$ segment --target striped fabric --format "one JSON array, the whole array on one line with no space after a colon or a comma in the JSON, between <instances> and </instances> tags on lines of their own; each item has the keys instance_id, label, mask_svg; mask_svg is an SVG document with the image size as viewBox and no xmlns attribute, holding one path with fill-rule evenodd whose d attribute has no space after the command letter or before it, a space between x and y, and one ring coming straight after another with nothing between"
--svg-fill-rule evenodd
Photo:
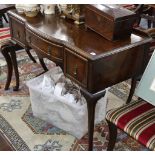
<instances>
[{"instance_id":1,"label":"striped fabric","mask_svg":"<svg viewBox=\"0 0 155 155\"><path fill-rule=\"evenodd\" d=\"M140 101L132 104L129 104L116 109L113 109L107 112L106 117L106 119L114 124L121 129L127 133L132 137L144 145L148 148L152 150L155 150L155 106L154 106L150 104L145 101Z\"/></svg>"},{"instance_id":2,"label":"striped fabric","mask_svg":"<svg viewBox=\"0 0 155 155\"><path fill-rule=\"evenodd\" d=\"M0 28L0 47L9 41L11 37L10 34L10 28Z\"/></svg>"}]
</instances>

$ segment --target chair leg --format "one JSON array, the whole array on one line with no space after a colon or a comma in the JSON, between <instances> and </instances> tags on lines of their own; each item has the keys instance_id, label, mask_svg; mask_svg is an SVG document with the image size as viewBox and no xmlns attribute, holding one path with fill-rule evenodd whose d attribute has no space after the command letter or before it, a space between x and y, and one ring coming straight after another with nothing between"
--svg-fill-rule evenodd
<instances>
[{"instance_id":1,"label":"chair leg","mask_svg":"<svg viewBox=\"0 0 155 155\"><path fill-rule=\"evenodd\" d=\"M12 74L13 70L11 58L9 54L10 50L9 52L9 47L7 46L4 47L3 48L2 46L1 51L6 61L7 65L8 72L7 75L7 80L5 86L5 90L8 90L11 82Z\"/></svg>"},{"instance_id":2,"label":"chair leg","mask_svg":"<svg viewBox=\"0 0 155 155\"><path fill-rule=\"evenodd\" d=\"M8 21L5 14L2 15L6 23L8 23Z\"/></svg>"},{"instance_id":3,"label":"chair leg","mask_svg":"<svg viewBox=\"0 0 155 155\"><path fill-rule=\"evenodd\" d=\"M136 78L132 78L130 91L129 94L128 98L126 102L126 104L130 103L134 93L136 87L137 79Z\"/></svg>"},{"instance_id":4,"label":"chair leg","mask_svg":"<svg viewBox=\"0 0 155 155\"><path fill-rule=\"evenodd\" d=\"M151 26L152 21L150 20L148 20L148 29L152 27Z\"/></svg>"},{"instance_id":5,"label":"chair leg","mask_svg":"<svg viewBox=\"0 0 155 155\"><path fill-rule=\"evenodd\" d=\"M16 79L16 85L13 89L14 91L18 91L19 89L19 76L18 67L16 55L16 51L15 51L14 47L11 47L11 50L10 55L12 60L12 64L13 66Z\"/></svg>"},{"instance_id":6,"label":"chair leg","mask_svg":"<svg viewBox=\"0 0 155 155\"><path fill-rule=\"evenodd\" d=\"M137 26L139 26L141 21L141 18L139 18L137 22Z\"/></svg>"},{"instance_id":7,"label":"chair leg","mask_svg":"<svg viewBox=\"0 0 155 155\"><path fill-rule=\"evenodd\" d=\"M153 22L153 28L155 28L155 22Z\"/></svg>"},{"instance_id":8,"label":"chair leg","mask_svg":"<svg viewBox=\"0 0 155 155\"><path fill-rule=\"evenodd\" d=\"M2 15L2 14L0 14L0 28L4 27L3 26Z\"/></svg>"},{"instance_id":9,"label":"chair leg","mask_svg":"<svg viewBox=\"0 0 155 155\"><path fill-rule=\"evenodd\" d=\"M36 61L30 52L29 48L28 50L27 48L26 51L30 59L35 63L36 63Z\"/></svg>"},{"instance_id":10,"label":"chair leg","mask_svg":"<svg viewBox=\"0 0 155 155\"><path fill-rule=\"evenodd\" d=\"M107 120L107 121L109 128L109 141L107 149L107 151L112 151L114 148L117 136L117 127L112 123Z\"/></svg>"}]
</instances>

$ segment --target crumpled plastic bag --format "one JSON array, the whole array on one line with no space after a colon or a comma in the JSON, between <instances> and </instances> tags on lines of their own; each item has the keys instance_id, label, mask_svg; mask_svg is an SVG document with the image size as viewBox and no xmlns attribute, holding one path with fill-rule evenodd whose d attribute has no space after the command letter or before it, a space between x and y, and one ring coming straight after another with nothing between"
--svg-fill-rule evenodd
<instances>
[{"instance_id":1,"label":"crumpled plastic bag","mask_svg":"<svg viewBox=\"0 0 155 155\"><path fill-rule=\"evenodd\" d=\"M55 67L50 70L42 75L39 76L26 82L27 86L29 87L30 97L32 107L33 115L41 119L46 121L59 128L64 130L70 134L78 138L79 139L83 137L88 131L88 120L87 103L85 99L81 94L80 91L80 87L65 77L60 67ZM104 97L99 100L96 106L95 117L95 124L100 122L101 121L105 118L106 109L107 97L107 92Z\"/></svg>"}]
</instances>

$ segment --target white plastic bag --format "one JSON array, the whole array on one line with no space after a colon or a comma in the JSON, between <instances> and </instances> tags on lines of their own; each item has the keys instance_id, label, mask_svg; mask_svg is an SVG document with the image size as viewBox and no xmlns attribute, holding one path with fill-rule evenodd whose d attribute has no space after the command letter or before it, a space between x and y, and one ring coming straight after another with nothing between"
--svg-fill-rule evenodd
<instances>
[{"instance_id":1,"label":"white plastic bag","mask_svg":"<svg viewBox=\"0 0 155 155\"><path fill-rule=\"evenodd\" d=\"M71 134L79 139L84 136L87 132L88 128L88 119L87 104L85 98L81 95L79 101L75 100L75 96L65 90L68 93L63 94L65 84L62 82L58 82L64 80L63 75L63 73L60 67L54 67L49 71L37 77L26 82L27 86L29 87L30 97L32 108L32 109L34 116L38 117L43 120L44 120L61 129L62 129ZM98 123L105 118L106 108L107 97L107 93L106 93L104 98L101 98L98 102L96 106L95 119L95 123ZM65 79L71 86L71 82L69 79ZM77 85L77 89L78 91L78 87Z\"/></svg>"}]
</instances>

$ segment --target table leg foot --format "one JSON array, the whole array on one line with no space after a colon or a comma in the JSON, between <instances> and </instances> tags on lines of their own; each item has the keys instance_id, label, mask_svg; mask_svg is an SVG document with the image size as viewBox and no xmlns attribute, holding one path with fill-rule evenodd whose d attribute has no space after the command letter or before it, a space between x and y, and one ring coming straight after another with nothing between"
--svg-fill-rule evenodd
<instances>
[{"instance_id":1,"label":"table leg foot","mask_svg":"<svg viewBox=\"0 0 155 155\"><path fill-rule=\"evenodd\" d=\"M18 91L19 90L19 86L14 86L13 89L13 91Z\"/></svg>"}]
</instances>

